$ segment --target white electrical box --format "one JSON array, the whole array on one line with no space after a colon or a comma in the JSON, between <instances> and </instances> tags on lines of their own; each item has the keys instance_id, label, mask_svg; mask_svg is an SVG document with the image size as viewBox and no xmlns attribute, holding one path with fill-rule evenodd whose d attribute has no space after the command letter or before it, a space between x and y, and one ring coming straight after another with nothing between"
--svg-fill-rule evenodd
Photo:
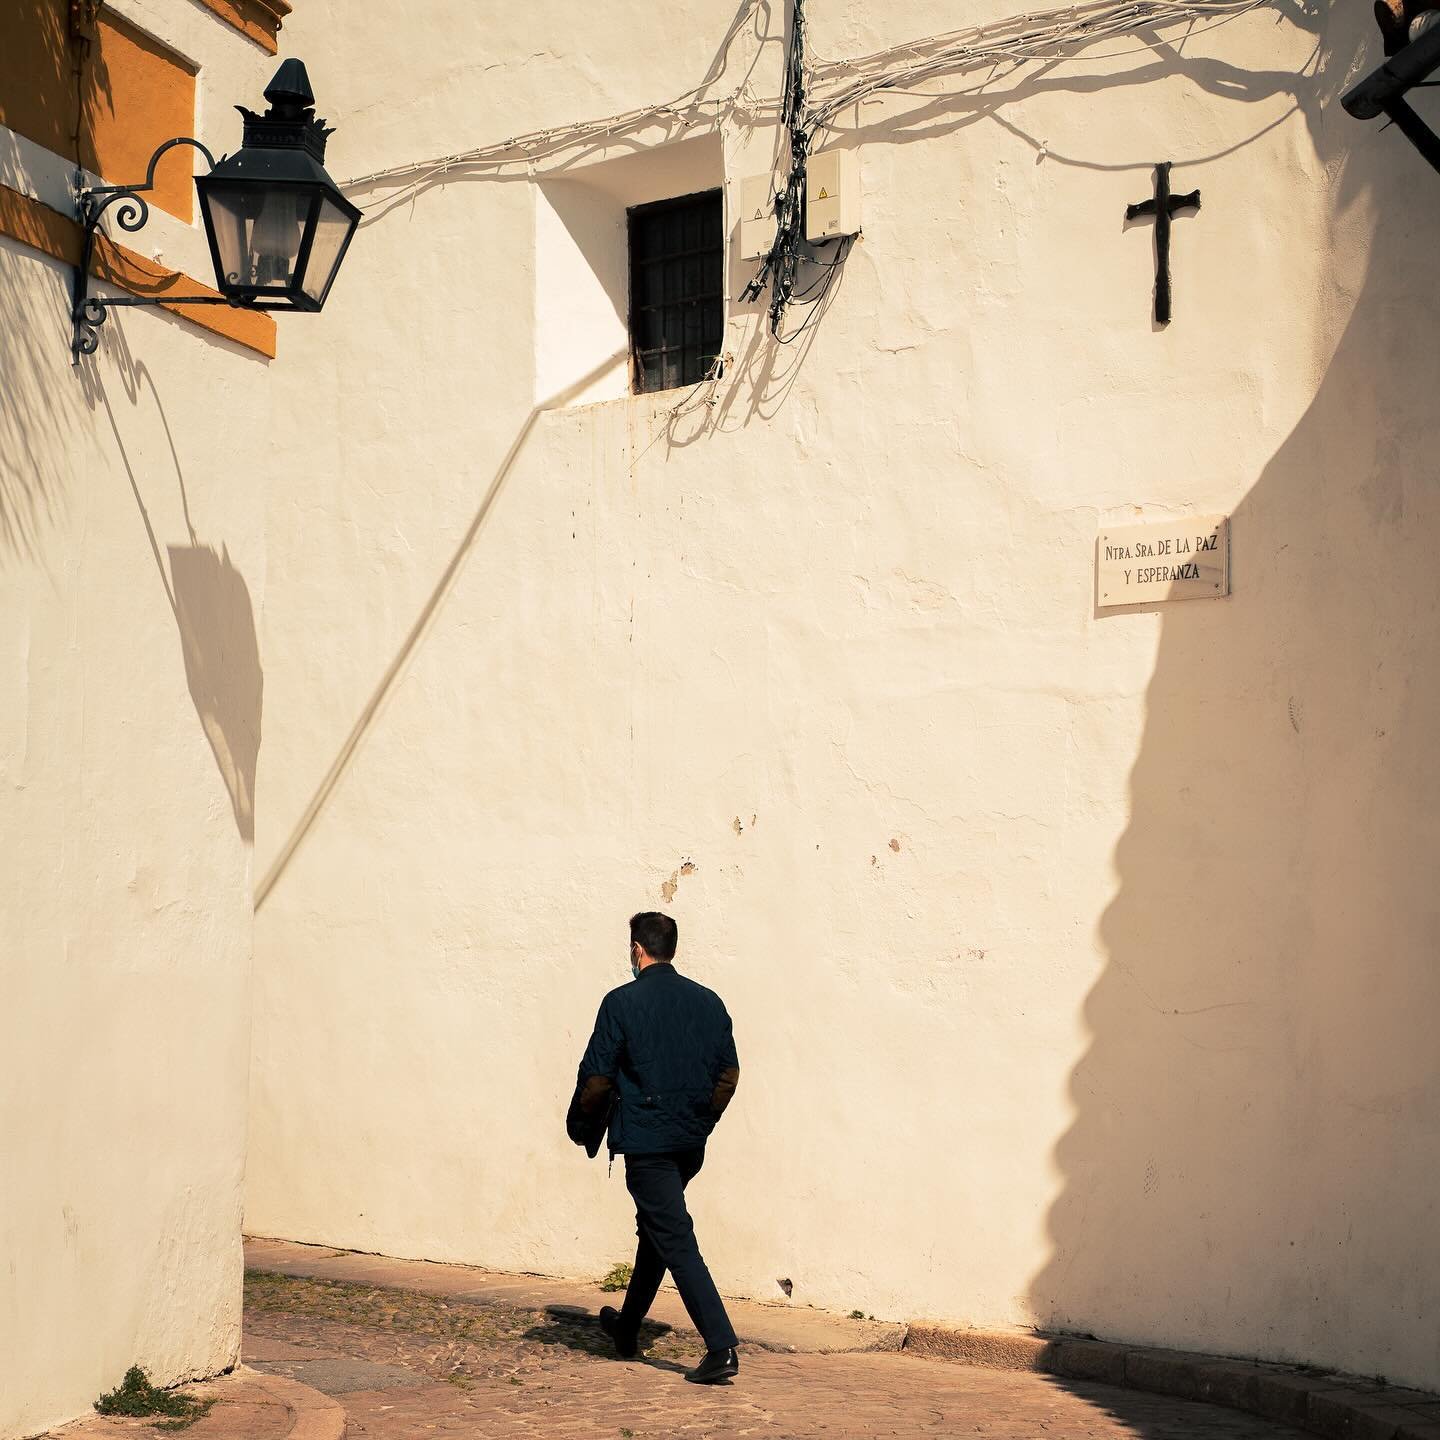
<instances>
[{"instance_id":1,"label":"white electrical box","mask_svg":"<svg viewBox=\"0 0 1440 1440\"><path fill-rule=\"evenodd\" d=\"M813 243L858 234L861 228L860 217L858 167L856 152L848 150L832 150L810 156L807 164L806 211L805 228L807 241Z\"/></svg>"},{"instance_id":2,"label":"white electrical box","mask_svg":"<svg viewBox=\"0 0 1440 1440\"><path fill-rule=\"evenodd\" d=\"M761 258L769 253L774 243L777 226L774 210L775 186L774 176L768 174L746 177L740 181L740 254L743 259Z\"/></svg>"}]
</instances>

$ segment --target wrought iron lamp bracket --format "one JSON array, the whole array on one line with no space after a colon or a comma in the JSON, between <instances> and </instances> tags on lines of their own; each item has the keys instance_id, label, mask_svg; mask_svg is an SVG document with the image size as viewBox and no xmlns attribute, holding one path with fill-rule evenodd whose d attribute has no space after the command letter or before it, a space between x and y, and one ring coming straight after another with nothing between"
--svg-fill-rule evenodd
<instances>
[{"instance_id":1,"label":"wrought iron lamp bracket","mask_svg":"<svg viewBox=\"0 0 1440 1440\"><path fill-rule=\"evenodd\" d=\"M130 234L142 229L149 219L149 206L143 194L153 190L158 162L170 149L187 144L201 153L212 170L216 164L213 154L203 143L191 137L175 137L161 144L150 157L144 183L83 188L78 192L77 209L82 231L81 257L74 278L72 314L72 364L78 364L80 356L93 354L99 345L98 330L108 317L109 309L121 306L236 304L225 296L130 296L112 299L89 295L90 271L100 222L111 206L116 206L114 217L119 227Z\"/></svg>"}]
</instances>

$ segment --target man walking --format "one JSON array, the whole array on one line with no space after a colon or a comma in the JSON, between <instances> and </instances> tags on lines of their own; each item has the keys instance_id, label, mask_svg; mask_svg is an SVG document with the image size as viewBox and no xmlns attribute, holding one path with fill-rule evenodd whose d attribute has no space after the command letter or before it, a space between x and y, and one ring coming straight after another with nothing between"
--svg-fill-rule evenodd
<instances>
[{"instance_id":1,"label":"man walking","mask_svg":"<svg viewBox=\"0 0 1440 1440\"><path fill-rule=\"evenodd\" d=\"M631 982L609 992L601 1003L593 1034L582 1059L567 1122L569 1136L594 1156L608 1127L610 1156L624 1155L627 1187L636 1206L638 1245L632 1276L622 1308L603 1307L599 1317L622 1359L637 1354L639 1329L667 1268L708 1353L684 1378L695 1383L720 1383L738 1374L737 1338L697 1243L683 1193L704 1162L706 1139L730 1101L740 1072L729 1016L719 996L673 969L679 929L673 919L657 912L643 912L630 918Z\"/></svg>"}]
</instances>

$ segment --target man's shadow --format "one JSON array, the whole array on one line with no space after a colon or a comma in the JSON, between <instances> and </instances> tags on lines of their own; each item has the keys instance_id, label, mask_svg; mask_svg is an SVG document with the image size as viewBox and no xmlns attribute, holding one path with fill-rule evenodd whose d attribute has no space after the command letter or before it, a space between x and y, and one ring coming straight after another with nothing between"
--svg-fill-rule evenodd
<instances>
[{"instance_id":1,"label":"man's shadow","mask_svg":"<svg viewBox=\"0 0 1440 1440\"><path fill-rule=\"evenodd\" d=\"M598 1315L582 1307L556 1304L544 1307L546 1319L524 1332L525 1339L582 1352L602 1358L615 1358L614 1343L600 1327ZM664 1323L647 1320L642 1325L638 1336L639 1351L634 1362L678 1374L684 1374L689 1367L672 1360L649 1355L645 1352L655 1341L674 1332L673 1327Z\"/></svg>"}]
</instances>

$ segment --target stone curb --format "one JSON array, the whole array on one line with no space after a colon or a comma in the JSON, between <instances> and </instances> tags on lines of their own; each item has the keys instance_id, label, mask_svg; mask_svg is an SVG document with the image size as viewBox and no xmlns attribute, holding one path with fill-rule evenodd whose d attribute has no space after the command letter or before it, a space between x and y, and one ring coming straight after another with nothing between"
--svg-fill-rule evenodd
<instances>
[{"instance_id":1,"label":"stone curb","mask_svg":"<svg viewBox=\"0 0 1440 1440\"><path fill-rule=\"evenodd\" d=\"M266 1392L293 1414L294 1422L286 1440L345 1440L347 1420L343 1407L332 1398L298 1381L257 1371L242 1365L234 1372Z\"/></svg>"},{"instance_id":2,"label":"stone curb","mask_svg":"<svg viewBox=\"0 0 1440 1440\"><path fill-rule=\"evenodd\" d=\"M911 1324L902 1347L906 1353L1001 1369L1035 1371L1227 1406L1331 1440L1440 1440L1440 1395L1381 1384L1355 1376L1085 1339L1020 1332L964 1331L931 1324Z\"/></svg>"}]
</instances>

